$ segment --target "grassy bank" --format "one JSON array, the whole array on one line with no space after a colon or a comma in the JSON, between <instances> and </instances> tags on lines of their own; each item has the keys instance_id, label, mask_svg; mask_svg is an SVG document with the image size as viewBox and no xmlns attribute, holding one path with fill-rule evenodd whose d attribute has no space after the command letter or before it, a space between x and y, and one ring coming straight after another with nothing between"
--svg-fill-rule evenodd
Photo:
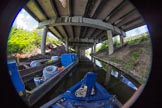
<instances>
[{"instance_id":1,"label":"grassy bank","mask_svg":"<svg viewBox=\"0 0 162 108\"><path fill-rule=\"evenodd\" d=\"M149 36L145 34L146 35L140 36L135 37L137 38L132 39L128 38L130 39L125 40L125 46L121 47L122 48L117 48L113 54L112 55L108 55L107 50L107 48L105 48L106 50L103 49L96 54L96 56L101 57L99 58L104 58L105 60L113 62L118 64L125 70L129 72L137 75L138 76L140 76L140 79L137 80L141 83L145 83L146 82L150 71L151 59L151 45Z\"/></svg>"}]
</instances>

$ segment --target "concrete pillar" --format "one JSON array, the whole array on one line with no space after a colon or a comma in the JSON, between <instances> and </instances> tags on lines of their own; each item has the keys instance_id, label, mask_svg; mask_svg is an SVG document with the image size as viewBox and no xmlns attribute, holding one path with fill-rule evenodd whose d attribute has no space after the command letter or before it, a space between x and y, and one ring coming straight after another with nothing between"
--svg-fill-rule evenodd
<instances>
[{"instance_id":1,"label":"concrete pillar","mask_svg":"<svg viewBox=\"0 0 162 108\"><path fill-rule=\"evenodd\" d=\"M96 41L94 41L94 53L96 53Z\"/></svg>"},{"instance_id":2,"label":"concrete pillar","mask_svg":"<svg viewBox=\"0 0 162 108\"><path fill-rule=\"evenodd\" d=\"M78 48L79 47L75 46L75 50L78 55Z\"/></svg>"},{"instance_id":3,"label":"concrete pillar","mask_svg":"<svg viewBox=\"0 0 162 108\"><path fill-rule=\"evenodd\" d=\"M91 49L91 54L95 53L94 52L93 45ZM93 57L91 55L91 60L93 63Z\"/></svg>"},{"instance_id":4,"label":"concrete pillar","mask_svg":"<svg viewBox=\"0 0 162 108\"><path fill-rule=\"evenodd\" d=\"M78 52L79 56L79 60L81 60L81 54L82 56L81 52L82 54L82 50L79 46L78 50L79 48L79 54Z\"/></svg>"},{"instance_id":5,"label":"concrete pillar","mask_svg":"<svg viewBox=\"0 0 162 108\"><path fill-rule=\"evenodd\" d=\"M120 36L120 45L123 46L124 44L124 38L121 34Z\"/></svg>"},{"instance_id":6,"label":"concrete pillar","mask_svg":"<svg viewBox=\"0 0 162 108\"><path fill-rule=\"evenodd\" d=\"M65 41L65 51L69 52L68 51L68 46L69 48L68 43L68 37Z\"/></svg>"},{"instance_id":7,"label":"concrete pillar","mask_svg":"<svg viewBox=\"0 0 162 108\"><path fill-rule=\"evenodd\" d=\"M85 56L85 49L81 49L81 56Z\"/></svg>"},{"instance_id":8,"label":"concrete pillar","mask_svg":"<svg viewBox=\"0 0 162 108\"><path fill-rule=\"evenodd\" d=\"M96 41L94 41L93 49L94 55L96 52ZM94 67L96 67L96 59L95 58L93 59Z\"/></svg>"},{"instance_id":9,"label":"concrete pillar","mask_svg":"<svg viewBox=\"0 0 162 108\"><path fill-rule=\"evenodd\" d=\"M94 49L92 45L92 48L91 53L94 53Z\"/></svg>"},{"instance_id":10,"label":"concrete pillar","mask_svg":"<svg viewBox=\"0 0 162 108\"><path fill-rule=\"evenodd\" d=\"M70 45L69 47L68 50L69 48L69 53L72 53Z\"/></svg>"},{"instance_id":11,"label":"concrete pillar","mask_svg":"<svg viewBox=\"0 0 162 108\"><path fill-rule=\"evenodd\" d=\"M112 31L111 30L107 30L108 43L109 45L108 50L110 56L114 51L113 41L112 36Z\"/></svg>"},{"instance_id":12,"label":"concrete pillar","mask_svg":"<svg viewBox=\"0 0 162 108\"><path fill-rule=\"evenodd\" d=\"M48 30L47 26L45 26L43 32L41 43L41 54L44 55L45 55L46 45L46 39Z\"/></svg>"}]
</instances>

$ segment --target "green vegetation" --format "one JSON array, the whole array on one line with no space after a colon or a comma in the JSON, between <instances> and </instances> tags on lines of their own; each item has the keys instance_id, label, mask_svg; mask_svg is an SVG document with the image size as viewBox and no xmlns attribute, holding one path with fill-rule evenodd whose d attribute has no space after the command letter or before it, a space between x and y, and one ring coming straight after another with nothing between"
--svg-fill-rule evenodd
<instances>
[{"instance_id":1,"label":"green vegetation","mask_svg":"<svg viewBox=\"0 0 162 108\"><path fill-rule=\"evenodd\" d=\"M149 35L147 31L146 33L132 37L126 38L124 39L125 43L130 44L137 44L143 41L150 41ZM103 51L108 48L108 40L104 41L100 47L97 52L99 51ZM118 36L114 37L114 41L113 41L115 49L116 47L117 49L120 45L120 44L118 40L118 37L116 37Z\"/></svg>"},{"instance_id":2,"label":"green vegetation","mask_svg":"<svg viewBox=\"0 0 162 108\"><path fill-rule=\"evenodd\" d=\"M85 55L90 55L91 51L90 53L90 50L85 50Z\"/></svg>"},{"instance_id":3,"label":"green vegetation","mask_svg":"<svg viewBox=\"0 0 162 108\"><path fill-rule=\"evenodd\" d=\"M134 52L130 55L130 58L128 62L126 64L125 62L124 68L128 70L132 69L135 65L136 63L136 61L140 55L140 51L139 50Z\"/></svg>"},{"instance_id":4,"label":"green vegetation","mask_svg":"<svg viewBox=\"0 0 162 108\"><path fill-rule=\"evenodd\" d=\"M138 44L143 41L150 41L150 38L148 32L145 33L134 37L126 38L125 41L127 44Z\"/></svg>"},{"instance_id":5,"label":"green vegetation","mask_svg":"<svg viewBox=\"0 0 162 108\"><path fill-rule=\"evenodd\" d=\"M28 52L34 49L35 48L40 48L41 38L41 36L37 34L37 30L35 30L31 32L21 29L14 27L11 30L9 39L8 40L8 54L17 53L23 53ZM62 43L58 40L49 38L48 36L47 38L47 42L49 42L55 44L59 44Z\"/></svg>"},{"instance_id":6,"label":"green vegetation","mask_svg":"<svg viewBox=\"0 0 162 108\"><path fill-rule=\"evenodd\" d=\"M103 51L108 48L108 40L105 40L102 44L97 50L97 52L102 51ZM116 48L120 46L120 44L118 40L118 39L117 35L116 38L115 36L113 42L114 44L115 49Z\"/></svg>"},{"instance_id":7,"label":"green vegetation","mask_svg":"<svg viewBox=\"0 0 162 108\"><path fill-rule=\"evenodd\" d=\"M119 63L122 63L122 61L115 57L111 57L110 60L111 61Z\"/></svg>"},{"instance_id":8,"label":"green vegetation","mask_svg":"<svg viewBox=\"0 0 162 108\"><path fill-rule=\"evenodd\" d=\"M54 62L53 61L53 60L49 60L44 63L47 64Z\"/></svg>"},{"instance_id":9,"label":"green vegetation","mask_svg":"<svg viewBox=\"0 0 162 108\"><path fill-rule=\"evenodd\" d=\"M120 46L120 44L118 40L118 36L114 37L114 39L113 44L114 42L114 47L116 48Z\"/></svg>"},{"instance_id":10,"label":"green vegetation","mask_svg":"<svg viewBox=\"0 0 162 108\"><path fill-rule=\"evenodd\" d=\"M108 40L105 40L102 44L98 50L99 51L97 52L102 51L108 48Z\"/></svg>"}]
</instances>

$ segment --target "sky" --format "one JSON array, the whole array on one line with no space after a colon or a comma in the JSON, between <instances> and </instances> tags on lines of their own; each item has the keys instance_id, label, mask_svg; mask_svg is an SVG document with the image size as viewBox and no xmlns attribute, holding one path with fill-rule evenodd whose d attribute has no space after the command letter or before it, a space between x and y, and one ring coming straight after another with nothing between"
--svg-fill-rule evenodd
<instances>
[{"instance_id":1,"label":"sky","mask_svg":"<svg viewBox=\"0 0 162 108\"><path fill-rule=\"evenodd\" d=\"M22 29L29 31L32 31L38 27L38 22L23 9L22 9L17 16L13 24L13 26L15 26ZM55 38L55 36L51 33L49 31L47 35L52 38Z\"/></svg>"},{"instance_id":2,"label":"sky","mask_svg":"<svg viewBox=\"0 0 162 108\"><path fill-rule=\"evenodd\" d=\"M38 22L33 18L23 9L22 9L17 16L13 24L13 26L18 26L16 27L24 29L30 31L31 31L38 27Z\"/></svg>"},{"instance_id":3,"label":"sky","mask_svg":"<svg viewBox=\"0 0 162 108\"><path fill-rule=\"evenodd\" d=\"M148 32L148 30L147 25L146 25L139 27L131 30L127 32L126 33L127 38L128 37L133 36L147 32Z\"/></svg>"},{"instance_id":4,"label":"sky","mask_svg":"<svg viewBox=\"0 0 162 108\"><path fill-rule=\"evenodd\" d=\"M23 9L22 9L17 16L13 24L13 26L18 26L16 27L24 29L30 31L31 31L38 27L38 22L33 18ZM139 27L135 29L131 30L127 32L126 31L126 36L129 37L130 36L134 36L148 31L147 26L145 25L140 27ZM47 33L51 36L50 37L53 35L49 33Z\"/></svg>"}]
</instances>

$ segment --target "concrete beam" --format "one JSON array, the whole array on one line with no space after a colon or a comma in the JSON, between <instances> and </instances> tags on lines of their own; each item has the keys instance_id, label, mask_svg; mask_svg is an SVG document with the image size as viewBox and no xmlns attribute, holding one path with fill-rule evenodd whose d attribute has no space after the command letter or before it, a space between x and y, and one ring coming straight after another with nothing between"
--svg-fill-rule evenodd
<instances>
[{"instance_id":1,"label":"concrete beam","mask_svg":"<svg viewBox=\"0 0 162 108\"><path fill-rule=\"evenodd\" d=\"M139 14L135 11L132 12L131 10L132 13L129 13L126 17L122 18L114 23L117 23L114 25L118 25L116 26L120 27L130 21L139 17L141 17L140 14Z\"/></svg>"},{"instance_id":2,"label":"concrete beam","mask_svg":"<svg viewBox=\"0 0 162 108\"><path fill-rule=\"evenodd\" d=\"M97 31L93 34L94 35L90 37L93 39L94 38L95 39L99 37L104 31Z\"/></svg>"},{"instance_id":3,"label":"concrete beam","mask_svg":"<svg viewBox=\"0 0 162 108\"><path fill-rule=\"evenodd\" d=\"M92 42L91 44L79 43L69 43L69 46L75 46L88 48L92 47L93 46Z\"/></svg>"},{"instance_id":4,"label":"concrete beam","mask_svg":"<svg viewBox=\"0 0 162 108\"><path fill-rule=\"evenodd\" d=\"M90 28L86 31L88 32L82 37L84 38L88 38L94 33L95 29L96 28Z\"/></svg>"},{"instance_id":5,"label":"concrete beam","mask_svg":"<svg viewBox=\"0 0 162 108\"><path fill-rule=\"evenodd\" d=\"M39 23L38 29L39 28L41 28L43 26L54 26L67 25L82 26L90 27L95 28L106 30L111 30L116 33L120 35L122 32L122 30L115 26L114 26L111 24L107 22L103 22L102 20L96 19L87 18L78 16L70 17L67 16L63 17L57 17L59 18L55 17L54 19L47 20Z\"/></svg>"},{"instance_id":6,"label":"concrete beam","mask_svg":"<svg viewBox=\"0 0 162 108\"><path fill-rule=\"evenodd\" d=\"M87 35L88 27L84 27L83 33L82 34L80 38L81 38L85 37L86 33Z\"/></svg>"},{"instance_id":7,"label":"concrete beam","mask_svg":"<svg viewBox=\"0 0 162 108\"><path fill-rule=\"evenodd\" d=\"M125 1L127 0L123 0L119 5L115 7L115 10L114 8L108 16L107 15L106 21L109 21L113 15L114 16L117 12L121 11L121 10L127 2Z\"/></svg>"},{"instance_id":8,"label":"concrete beam","mask_svg":"<svg viewBox=\"0 0 162 108\"><path fill-rule=\"evenodd\" d=\"M35 16L38 17L39 20L46 20L47 18L47 17L44 11L42 10L44 9L40 9L42 8L38 5L37 1L33 0L31 0L27 3L27 7L30 11L31 9L32 14L33 12Z\"/></svg>"},{"instance_id":9,"label":"concrete beam","mask_svg":"<svg viewBox=\"0 0 162 108\"><path fill-rule=\"evenodd\" d=\"M46 40L48 29L45 25L43 32L41 43L41 54L44 55L45 55L45 51L46 47L45 49L46 45Z\"/></svg>"},{"instance_id":10,"label":"concrete beam","mask_svg":"<svg viewBox=\"0 0 162 108\"><path fill-rule=\"evenodd\" d=\"M136 11L138 10L134 9L133 10L129 12L123 16L118 19L120 20L115 21L114 24L117 25L123 22L124 21L126 21L130 19L131 17L132 16L138 12ZM118 27L119 27L119 26L118 25Z\"/></svg>"},{"instance_id":11,"label":"concrete beam","mask_svg":"<svg viewBox=\"0 0 162 108\"><path fill-rule=\"evenodd\" d=\"M98 43L99 41L98 40L90 39L68 39L69 42L79 42L90 43L94 43L94 42Z\"/></svg>"},{"instance_id":12,"label":"concrete beam","mask_svg":"<svg viewBox=\"0 0 162 108\"><path fill-rule=\"evenodd\" d=\"M128 31L135 28L142 26L146 24L143 20L144 19L141 19L136 21L131 23L132 24L126 25L122 25L124 26L120 27L126 31Z\"/></svg>"},{"instance_id":13,"label":"concrete beam","mask_svg":"<svg viewBox=\"0 0 162 108\"><path fill-rule=\"evenodd\" d=\"M108 43L109 44L108 48L108 52L110 56L114 51L113 41L112 36L113 38L112 33L112 31L111 30L107 30Z\"/></svg>"},{"instance_id":14,"label":"concrete beam","mask_svg":"<svg viewBox=\"0 0 162 108\"><path fill-rule=\"evenodd\" d=\"M57 12L54 6L53 5L53 1L51 0L37 0L38 4L39 2L40 7L42 7L42 8L48 17L48 18L52 18L53 16L57 16Z\"/></svg>"},{"instance_id":15,"label":"concrete beam","mask_svg":"<svg viewBox=\"0 0 162 108\"><path fill-rule=\"evenodd\" d=\"M54 34L57 38L63 40L63 39L60 33L53 27L49 27L49 31Z\"/></svg>"}]
</instances>

